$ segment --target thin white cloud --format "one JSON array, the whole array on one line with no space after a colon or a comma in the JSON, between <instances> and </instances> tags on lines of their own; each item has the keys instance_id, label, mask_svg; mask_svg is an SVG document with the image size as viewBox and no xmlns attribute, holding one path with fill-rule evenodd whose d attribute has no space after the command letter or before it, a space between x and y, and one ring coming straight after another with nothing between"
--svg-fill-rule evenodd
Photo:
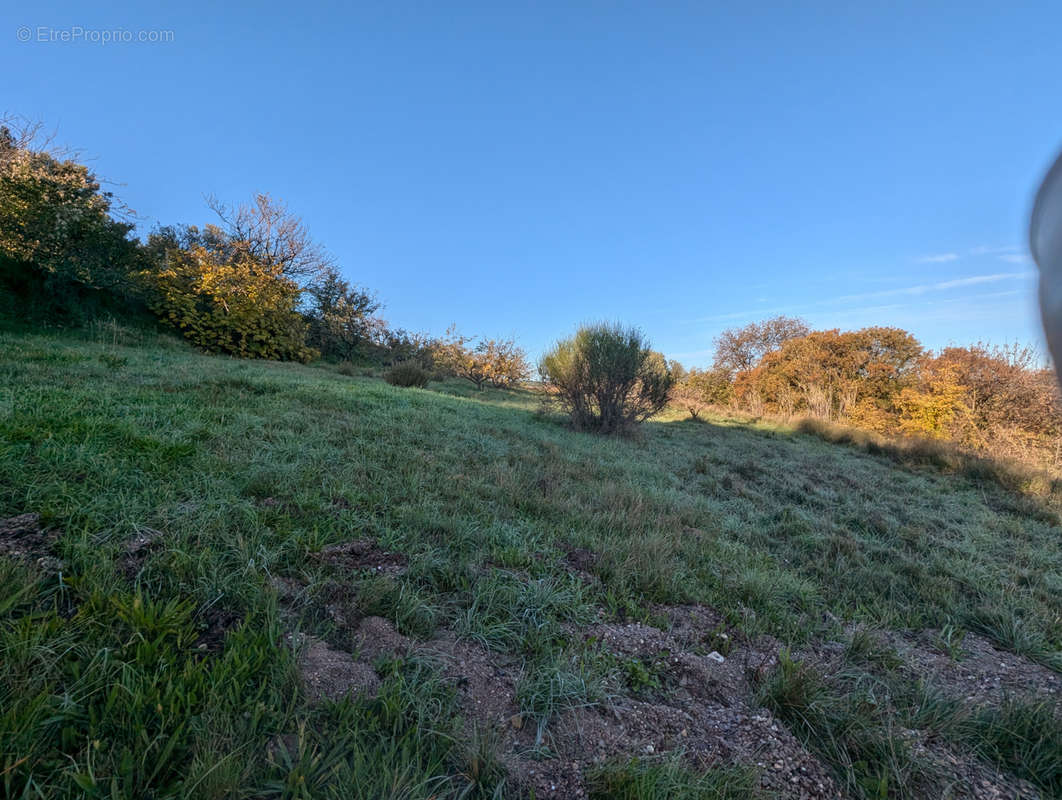
<instances>
[{"instance_id":1,"label":"thin white cloud","mask_svg":"<svg viewBox=\"0 0 1062 800\"><path fill-rule=\"evenodd\" d=\"M1020 264L1029 263L1030 259L1028 255L1023 253L1010 253L1006 254L1002 254L998 255L999 260L1010 263Z\"/></svg>"},{"instance_id":2,"label":"thin white cloud","mask_svg":"<svg viewBox=\"0 0 1062 800\"><path fill-rule=\"evenodd\" d=\"M703 317L689 322L721 322L755 317L760 319L764 315L787 313L810 313L825 312L824 306L853 303L871 300L884 300L888 298L914 297L973 286L996 283L1003 281L1025 279L1035 276L1034 271L1017 271L970 276L929 284L923 284L888 290L838 296L799 306L780 306L772 308L761 308ZM888 305L859 306L843 313L855 313L872 309L889 308L903 304L890 304ZM841 313L840 309L832 313Z\"/></svg>"},{"instance_id":3,"label":"thin white cloud","mask_svg":"<svg viewBox=\"0 0 1062 800\"><path fill-rule=\"evenodd\" d=\"M835 298L831 301L821 302L845 302L901 295L919 295L934 291L941 291L968 286L1029 277L1034 273L1024 272L1010 272L966 277L930 284L924 284L895 289L843 296Z\"/></svg>"},{"instance_id":4,"label":"thin white cloud","mask_svg":"<svg viewBox=\"0 0 1062 800\"><path fill-rule=\"evenodd\" d=\"M923 256L915 260L919 263L945 263L958 260L960 256L956 253L950 252L949 253L935 254Z\"/></svg>"},{"instance_id":5,"label":"thin white cloud","mask_svg":"<svg viewBox=\"0 0 1062 800\"><path fill-rule=\"evenodd\" d=\"M1021 249L1018 245L998 246L986 246L982 245L973 248L969 251L971 255L1001 254L1012 253Z\"/></svg>"}]
</instances>

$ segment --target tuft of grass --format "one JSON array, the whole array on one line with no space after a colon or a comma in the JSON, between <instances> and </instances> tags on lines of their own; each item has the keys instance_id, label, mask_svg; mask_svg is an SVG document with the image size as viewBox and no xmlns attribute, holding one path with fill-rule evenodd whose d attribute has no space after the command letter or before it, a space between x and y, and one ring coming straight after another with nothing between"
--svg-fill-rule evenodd
<instances>
[{"instance_id":1,"label":"tuft of grass","mask_svg":"<svg viewBox=\"0 0 1062 800\"><path fill-rule=\"evenodd\" d=\"M608 677L597 666L596 661L584 659L580 653L561 652L550 660L529 666L516 689L516 698L522 713L537 723L536 747L542 743L546 727L551 718L564 711L601 705L608 700Z\"/></svg>"},{"instance_id":2,"label":"tuft of grass","mask_svg":"<svg viewBox=\"0 0 1062 800\"><path fill-rule=\"evenodd\" d=\"M954 661L960 661L964 655L963 644L966 632L964 628L949 622L943 625L935 638L936 647L943 653L947 655Z\"/></svg>"},{"instance_id":3,"label":"tuft of grass","mask_svg":"<svg viewBox=\"0 0 1062 800\"><path fill-rule=\"evenodd\" d=\"M853 796L870 800L887 797L918 798L933 795L934 769L914 753L896 716L890 713L887 702L890 692L888 685L864 673L836 673L829 682L821 672L782 653L777 668L758 686L758 701L786 722L791 731L833 768L842 787Z\"/></svg>"},{"instance_id":4,"label":"tuft of grass","mask_svg":"<svg viewBox=\"0 0 1062 800\"><path fill-rule=\"evenodd\" d=\"M984 759L1000 768L1029 781L1049 797L1062 796L1062 727L1059 723L1060 708L1057 701L1037 700L1009 696L997 705L972 705L929 688L922 688L911 699L910 724L930 729L952 742L971 749Z\"/></svg>"},{"instance_id":5,"label":"tuft of grass","mask_svg":"<svg viewBox=\"0 0 1062 800\"><path fill-rule=\"evenodd\" d=\"M493 569L469 587L466 606L457 612L453 625L458 634L476 641L491 649L506 651L518 651L535 658L545 657L566 640L561 627L562 622L588 622L592 613L582 585L572 578L546 578L528 580L502 570Z\"/></svg>"},{"instance_id":6,"label":"tuft of grass","mask_svg":"<svg viewBox=\"0 0 1062 800\"><path fill-rule=\"evenodd\" d=\"M1023 655L1058 672L1062 672L1062 648L1056 643L1049 642L1044 635L1027 621L1019 611L997 606L980 605L970 611L966 616L967 625L970 629L987 637L1004 649Z\"/></svg>"},{"instance_id":7,"label":"tuft of grass","mask_svg":"<svg viewBox=\"0 0 1062 800\"><path fill-rule=\"evenodd\" d=\"M881 641L873 632L863 628L858 628L852 634L846 646L845 654L848 659L855 663L876 666L887 671L892 671L902 666L903 662L894 649Z\"/></svg>"},{"instance_id":8,"label":"tuft of grass","mask_svg":"<svg viewBox=\"0 0 1062 800\"><path fill-rule=\"evenodd\" d=\"M499 796L505 779L492 752L489 739L473 738L468 746L458 740L460 720L454 715L453 692L442 680L436 665L422 659L407 658L381 664L384 681L378 696L372 700L350 700L329 704L299 722L291 733L276 737L265 762L265 776L258 788L257 796L273 798L351 798L367 800L383 797L399 797L420 800L442 797L490 798Z\"/></svg>"},{"instance_id":9,"label":"tuft of grass","mask_svg":"<svg viewBox=\"0 0 1062 800\"><path fill-rule=\"evenodd\" d=\"M641 759L608 763L592 770L586 777L591 800L748 800L764 796L760 789L757 770L744 767L716 767L700 774L684 767L678 757L650 761Z\"/></svg>"},{"instance_id":10,"label":"tuft of grass","mask_svg":"<svg viewBox=\"0 0 1062 800\"><path fill-rule=\"evenodd\" d=\"M358 611L367 616L379 616L392 622L398 631L404 634L428 638L436 631L443 613L433 595L408 582L396 580L388 576L376 576L364 580L356 587Z\"/></svg>"}]
</instances>

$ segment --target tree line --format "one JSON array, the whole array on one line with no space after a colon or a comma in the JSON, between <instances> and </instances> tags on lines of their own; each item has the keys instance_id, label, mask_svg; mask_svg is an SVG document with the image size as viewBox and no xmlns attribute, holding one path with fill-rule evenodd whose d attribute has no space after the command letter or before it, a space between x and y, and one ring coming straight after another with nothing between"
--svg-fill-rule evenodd
<instances>
[{"instance_id":1,"label":"tree line","mask_svg":"<svg viewBox=\"0 0 1062 800\"><path fill-rule=\"evenodd\" d=\"M1053 373L1028 346L976 344L927 351L911 333L895 327L870 327L854 331L812 330L801 320L782 316L725 331L717 338L713 367L686 373L673 392L674 399L695 417L709 406L735 407L754 415L801 416L841 423L882 434L949 440L974 450L1058 465L1062 443L1062 406Z\"/></svg>"},{"instance_id":2,"label":"tree line","mask_svg":"<svg viewBox=\"0 0 1062 800\"><path fill-rule=\"evenodd\" d=\"M373 293L344 279L334 259L284 203L264 193L233 206L208 197L211 220L201 226L184 224L157 227L142 241L135 237L134 217L73 152L54 147L37 126L10 119L0 126L0 299L9 314L59 324L76 324L104 312L157 319L205 351L243 357L306 361L316 358L404 367L401 373L416 382L443 372L467 378L478 387L510 385L529 376L526 356L513 340L469 337L451 329L445 337L434 338L389 326L380 315L382 304Z\"/></svg>"},{"instance_id":3,"label":"tree line","mask_svg":"<svg viewBox=\"0 0 1062 800\"><path fill-rule=\"evenodd\" d=\"M73 152L54 147L37 126L6 120L0 132L0 311L72 325L105 311L157 320L208 352L303 362L320 357L347 364L364 363L388 367L387 380L402 386L420 386L443 374L466 379L478 388L511 386L531 376L526 353L510 338L472 338L452 328L438 338L389 326L380 314L383 305L373 293L344 279L334 259L283 202L263 193L235 206L208 197L209 223L159 226L141 240L134 235L134 217ZM782 316L725 331L717 339L712 368L688 370L653 350L639 330L613 324L588 325L554 346L537 365L550 399L565 409L576 428L623 433L673 402L697 417L710 406L737 408L756 416L813 417L877 432L952 440L967 448L1059 464L1062 420L1056 383L1028 347L977 345L928 352L911 333L894 327L870 327L855 331L812 330L801 320Z\"/></svg>"}]
</instances>

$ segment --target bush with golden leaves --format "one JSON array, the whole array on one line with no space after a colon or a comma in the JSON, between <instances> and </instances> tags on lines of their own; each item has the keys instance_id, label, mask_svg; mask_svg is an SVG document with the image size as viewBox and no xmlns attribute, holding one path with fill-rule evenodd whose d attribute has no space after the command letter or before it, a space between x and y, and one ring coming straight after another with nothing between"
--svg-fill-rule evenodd
<instances>
[{"instance_id":1,"label":"bush with golden leaves","mask_svg":"<svg viewBox=\"0 0 1062 800\"><path fill-rule=\"evenodd\" d=\"M525 352L517 346L514 339L478 339L462 335L452 325L444 338L435 344L432 355L436 368L447 374L468 380L480 389L487 383L500 388L512 386L527 378L530 371Z\"/></svg>"},{"instance_id":2,"label":"bush with golden leaves","mask_svg":"<svg viewBox=\"0 0 1062 800\"><path fill-rule=\"evenodd\" d=\"M284 360L309 361L317 353L306 345L307 324L297 310L300 290L294 281L244 254L230 260L200 244L186 249L176 248L167 251L162 264L142 276L150 291L150 306L163 320L183 333L190 341L208 351L244 357Z\"/></svg>"}]
</instances>

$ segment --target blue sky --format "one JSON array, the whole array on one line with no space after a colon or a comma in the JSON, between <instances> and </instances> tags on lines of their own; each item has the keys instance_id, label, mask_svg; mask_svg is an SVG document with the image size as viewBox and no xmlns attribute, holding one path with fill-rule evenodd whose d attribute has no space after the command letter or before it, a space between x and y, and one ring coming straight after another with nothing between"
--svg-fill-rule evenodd
<instances>
[{"instance_id":1,"label":"blue sky","mask_svg":"<svg viewBox=\"0 0 1062 800\"><path fill-rule=\"evenodd\" d=\"M1033 187L1062 141L1057 3L786 3L556 2L412 3L400 0L372 4L276 3L8 3L0 14L1 110L43 120L66 142L81 147L145 222L206 222L205 193L236 201L263 190L285 199L339 260L347 277L378 292L394 325L440 333L453 321L468 333L515 336L534 354L584 320L616 319L639 324L662 351L689 364L706 363L717 331L776 313L800 314L818 328L898 324L932 347L981 339L1039 341L1024 230ZM170 42L102 43L95 31L173 31Z\"/></svg>"}]
</instances>

